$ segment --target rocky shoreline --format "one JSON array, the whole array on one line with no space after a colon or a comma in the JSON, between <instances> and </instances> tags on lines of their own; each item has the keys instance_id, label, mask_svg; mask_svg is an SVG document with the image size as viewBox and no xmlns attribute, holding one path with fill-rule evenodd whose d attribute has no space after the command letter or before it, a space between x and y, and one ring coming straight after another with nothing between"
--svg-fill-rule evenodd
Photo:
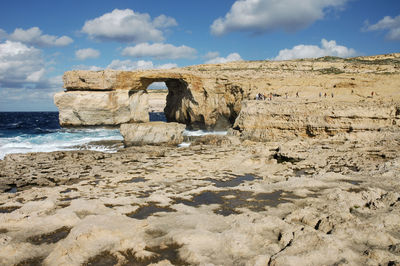
<instances>
[{"instance_id":1,"label":"rocky shoreline","mask_svg":"<svg viewBox=\"0 0 400 266\"><path fill-rule=\"evenodd\" d=\"M286 142L254 142L233 136L207 136L194 141L190 147L180 148L169 146L141 146L125 148L114 154L108 154L92 151L71 151L8 155L0 163L1 187L4 192L0 194L0 265L25 265L42 263L46 265L124 265L158 263L158 265L186 265L190 264L241 265L394 265L400 261L400 185L399 132L381 132L345 133L323 138L296 138Z\"/></svg>"},{"instance_id":2,"label":"rocky shoreline","mask_svg":"<svg viewBox=\"0 0 400 266\"><path fill-rule=\"evenodd\" d=\"M0 265L310 265L400 265L400 93L400 54L387 55L344 59L328 57L310 60L237 62L218 65L203 65L177 69L128 72L124 71L71 71L64 75L65 91L56 94L55 102L60 111L60 124L66 126L119 126L125 141L108 143L120 148L115 154L81 150L44 153L10 154L0 161ZM191 146L176 147L183 139L184 126L228 129L228 134L190 137ZM153 82L165 82L169 90L165 105L160 95L150 101L147 87ZM163 105L166 120L173 123L150 122L149 110L160 112ZM258 101L253 97L260 94L269 95L268 100ZM153 109L148 102L156 103Z\"/></svg>"}]
</instances>

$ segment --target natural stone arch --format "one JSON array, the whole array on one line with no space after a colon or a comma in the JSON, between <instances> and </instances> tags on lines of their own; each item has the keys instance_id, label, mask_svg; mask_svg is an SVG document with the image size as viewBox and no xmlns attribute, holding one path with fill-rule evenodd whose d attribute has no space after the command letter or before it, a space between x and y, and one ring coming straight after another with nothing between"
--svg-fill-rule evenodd
<instances>
[{"instance_id":1,"label":"natural stone arch","mask_svg":"<svg viewBox=\"0 0 400 266\"><path fill-rule=\"evenodd\" d=\"M147 90L150 85L155 82L165 82L168 92L166 99L166 105L164 109L164 113L167 120L167 122L176 122L188 124L191 124L193 115L187 112L191 109L184 108L192 104L198 105L193 96L191 90L188 89L189 85L187 81L183 78L159 77L141 77L140 80L143 90ZM197 121L200 123L205 121Z\"/></svg>"},{"instance_id":2,"label":"natural stone arch","mask_svg":"<svg viewBox=\"0 0 400 266\"><path fill-rule=\"evenodd\" d=\"M63 77L65 91L55 94L55 102L60 112L60 125L65 126L81 126L104 125L116 126L125 123L145 122L149 121L148 109L147 88L152 82L165 82L168 89L167 103L165 110L167 121L183 123L193 128L225 129L231 126L239 113L242 99L244 94L242 88L223 79L214 79L200 74L195 75L188 71L182 70L117 71L113 70L106 70L102 71L70 71L65 73Z\"/></svg>"}]
</instances>

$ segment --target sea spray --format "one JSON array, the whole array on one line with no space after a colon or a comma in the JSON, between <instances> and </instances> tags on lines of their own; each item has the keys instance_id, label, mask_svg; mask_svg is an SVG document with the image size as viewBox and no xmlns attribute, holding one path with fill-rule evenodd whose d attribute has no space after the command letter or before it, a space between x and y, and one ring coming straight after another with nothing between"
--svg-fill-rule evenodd
<instances>
[{"instance_id":1,"label":"sea spray","mask_svg":"<svg viewBox=\"0 0 400 266\"><path fill-rule=\"evenodd\" d=\"M81 149L94 150L106 152L115 152L117 145L104 145L104 141L121 141L122 137L117 129L94 128L88 129L61 129L58 123L58 113L51 112L13 113L0 113L0 159L3 159L6 154L15 153L42 152L49 152L63 150L74 150ZM102 144L95 144L100 141L103 142Z\"/></svg>"}]
</instances>

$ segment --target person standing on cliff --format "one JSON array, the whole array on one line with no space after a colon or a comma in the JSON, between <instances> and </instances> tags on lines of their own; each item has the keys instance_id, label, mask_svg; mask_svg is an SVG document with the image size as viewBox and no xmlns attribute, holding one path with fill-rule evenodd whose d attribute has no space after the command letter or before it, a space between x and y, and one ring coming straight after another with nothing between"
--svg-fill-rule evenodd
<instances>
[{"instance_id":1,"label":"person standing on cliff","mask_svg":"<svg viewBox=\"0 0 400 266\"><path fill-rule=\"evenodd\" d=\"M299 92L296 92L296 96L298 99L299 95Z\"/></svg>"}]
</instances>

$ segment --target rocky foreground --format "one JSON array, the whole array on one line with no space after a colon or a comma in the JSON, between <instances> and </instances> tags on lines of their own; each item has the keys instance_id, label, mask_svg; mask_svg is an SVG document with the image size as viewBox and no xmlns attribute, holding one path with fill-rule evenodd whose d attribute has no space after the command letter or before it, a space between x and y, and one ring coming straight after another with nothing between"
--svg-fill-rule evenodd
<instances>
[{"instance_id":1,"label":"rocky foreground","mask_svg":"<svg viewBox=\"0 0 400 266\"><path fill-rule=\"evenodd\" d=\"M343 133L322 138L293 138L289 141L267 142L254 142L233 136L208 136L195 140L189 148L144 146L127 148L111 155L92 151L77 151L8 155L0 164L0 181L3 192L0 196L0 265L145 265L152 263L164 265L398 265L400 261L400 157L400 133L389 129L381 132L376 131Z\"/></svg>"},{"instance_id":2,"label":"rocky foreground","mask_svg":"<svg viewBox=\"0 0 400 266\"><path fill-rule=\"evenodd\" d=\"M179 265L400 265L400 54L344 59L328 57L310 60L237 62L220 65L203 65L178 69L127 72L123 71L71 71L64 74L64 91L55 95L55 102L60 111L60 124L67 126L119 125L126 146L135 145L111 154L89 151L77 151L7 155L0 164L0 264L5 265ZM146 87L153 82L165 82L168 88L164 113L169 123L149 122L149 94ZM228 129L228 136L206 136L192 140L189 147L179 148L175 145L182 141L184 126ZM253 97L265 94L268 100L258 101Z\"/></svg>"}]
</instances>

